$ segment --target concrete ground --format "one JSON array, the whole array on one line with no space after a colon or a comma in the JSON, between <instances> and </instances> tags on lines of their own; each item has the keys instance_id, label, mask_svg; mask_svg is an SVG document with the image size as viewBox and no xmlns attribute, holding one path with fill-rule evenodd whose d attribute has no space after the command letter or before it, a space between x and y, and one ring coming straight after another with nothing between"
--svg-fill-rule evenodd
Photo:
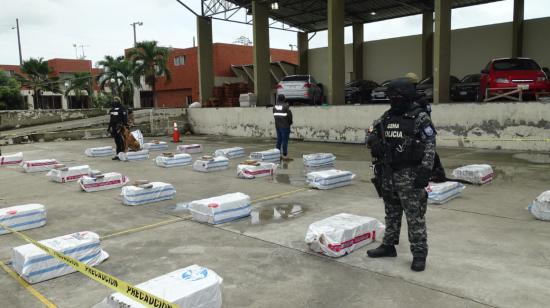
<instances>
[{"instance_id":1,"label":"concrete ground","mask_svg":"<svg viewBox=\"0 0 550 308\"><path fill-rule=\"evenodd\" d=\"M550 301L550 223L535 220L524 208L539 194L550 187L550 155L466 149L438 149L449 175L454 167L474 163L490 163L497 173L494 183L483 186L468 186L461 197L441 206L430 205L427 212L430 251L426 272L416 273L409 269L411 259L406 232L402 232L397 259L370 259L365 256L366 250L379 245L375 243L338 259L323 257L309 251L303 241L308 225L321 219L343 212L375 217L383 221L383 206L370 183L371 173L366 149L359 145L316 143L291 141L291 156L300 157L302 153L331 152L337 156L336 168L354 171L358 175L351 186L325 191L303 188L305 172L300 158L285 165L274 178L243 180L236 178L236 160L232 161L229 170L207 174L195 172L190 166L168 169L156 167L151 160L139 162L115 162L107 158L89 158L83 155L84 148L111 144L110 138L84 141L38 143L2 147L3 153L23 151L26 159L55 158L68 165L88 164L95 169L122 172L132 180L144 178L172 183L177 189L176 200L132 207L122 205L118 190L90 193L81 192L75 183L60 184L47 181L44 174L23 174L19 168L0 168L0 206L5 207L33 202L45 204L49 213L47 226L24 232L36 240L87 230L103 235L102 246L111 256L97 268L134 284L192 264L209 267L223 277L223 307L546 307ZM249 194L253 201L253 217L213 227L187 220L188 213L173 210L176 203L238 191ZM60 307L91 307L112 291L78 273L32 285L42 296ZM41 302L4 271L0 271L0 302L2 307L41 307ZM204 136L184 138L186 142L203 143L207 154L218 148L240 145L248 152L273 148L273 141ZM12 234L0 236L0 261L9 262L11 248L26 243Z\"/></svg>"}]
</instances>

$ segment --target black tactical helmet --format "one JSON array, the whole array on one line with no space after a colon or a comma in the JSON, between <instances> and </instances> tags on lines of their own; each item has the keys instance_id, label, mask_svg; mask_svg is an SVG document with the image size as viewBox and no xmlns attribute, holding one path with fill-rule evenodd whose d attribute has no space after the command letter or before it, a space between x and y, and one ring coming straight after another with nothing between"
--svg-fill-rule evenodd
<instances>
[{"instance_id":1,"label":"black tactical helmet","mask_svg":"<svg viewBox=\"0 0 550 308\"><path fill-rule=\"evenodd\" d=\"M413 80L408 78L400 78L393 80L388 84L387 91L390 100L392 96L400 96L410 100L413 100L416 96L416 86Z\"/></svg>"}]
</instances>

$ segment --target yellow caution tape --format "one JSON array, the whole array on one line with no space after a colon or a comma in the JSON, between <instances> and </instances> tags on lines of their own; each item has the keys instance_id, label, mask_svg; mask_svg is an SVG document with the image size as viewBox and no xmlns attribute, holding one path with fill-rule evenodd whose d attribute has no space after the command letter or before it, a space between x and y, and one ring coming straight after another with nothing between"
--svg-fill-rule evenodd
<instances>
[{"instance_id":1,"label":"yellow caution tape","mask_svg":"<svg viewBox=\"0 0 550 308\"><path fill-rule=\"evenodd\" d=\"M17 235L26 241L36 246L57 259L72 267L76 270L85 275L93 280L102 284L147 307L158 308L177 308L178 306L163 299L135 287L124 281L83 263L73 258L67 256L40 243L34 240L22 233L4 225L0 224L1 227Z\"/></svg>"},{"instance_id":2,"label":"yellow caution tape","mask_svg":"<svg viewBox=\"0 0 550 308\"><path fill-rule=\"evenodd\" d=\"M56 308L58 307L54 304L43 295L24 280L16 273L7 266L4 262L0 261L0 267L13 278L18 282L30 293L48 308Z\"/></svg>"}]
</instances>

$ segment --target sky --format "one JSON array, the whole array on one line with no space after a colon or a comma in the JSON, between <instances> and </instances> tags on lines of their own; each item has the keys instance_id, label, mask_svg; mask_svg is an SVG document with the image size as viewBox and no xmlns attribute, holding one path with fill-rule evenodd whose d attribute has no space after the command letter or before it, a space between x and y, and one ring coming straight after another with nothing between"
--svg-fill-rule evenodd
<instances>
[{"instance_id":1,"label":"sky","mask_svg":"<svg viewBox=\"0 0 550 308\"><path fill-rule=\"evenodd\" d=\"M23 58L41 57L45 59L82 57L83 51L86 59L90 59L94 64L106 55L122 55L124 49L133 46L133 32L130 22L143 21L143 26L137 27L137 40L157 40L160 45L180 48L193 47L193 38L196 34L196 21L194 16L175 0L4 0L0 0L0 64L19 64L16 31L11 28L15 25L15 19L19 17ZM513 0L504 0L499 2L453 10L452 17L452 28L456 29L512 21ZM375 40L421 33L421 15L365 24L365 40ZM218 21L213 22L213 42L231 43L241 36L252 38L252 26ZM530 19L550 16L550 0L525 0L525 18ZM270 29L270 47L275 48L291 49L290 45L296 45L296 33ZM327 32L323 31L316 34L310 41L310 49L327 46ZM200 13L200 0L180 0ZM351 27L345 28L345 43L351 43ZM79 46L76 51L73 45Z\"/></svg>"}]
</instances>

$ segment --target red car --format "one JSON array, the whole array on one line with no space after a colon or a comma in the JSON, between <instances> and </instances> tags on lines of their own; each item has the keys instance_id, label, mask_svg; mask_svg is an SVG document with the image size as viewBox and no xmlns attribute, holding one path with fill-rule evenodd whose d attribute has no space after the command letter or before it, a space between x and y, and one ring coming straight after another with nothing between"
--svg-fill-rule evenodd
<instances>
[{"instance_id":1,"label":"red car","mask_svg":"<svg viewBox=\"0 0 550 308\"><path fill-rule=\"evenodd\" d=\"M480 89L480 96L483 100L487 93L487 89L491 89L490 94L492 96L511 91L520 87L523 89L523 97L534 97L535 93L540 92L550 92L550 82L544 72L545 68L541 68L535 60L527 58L503 58L491 60L487 65L481 72Z\"/></svg>"}]
</instances>

